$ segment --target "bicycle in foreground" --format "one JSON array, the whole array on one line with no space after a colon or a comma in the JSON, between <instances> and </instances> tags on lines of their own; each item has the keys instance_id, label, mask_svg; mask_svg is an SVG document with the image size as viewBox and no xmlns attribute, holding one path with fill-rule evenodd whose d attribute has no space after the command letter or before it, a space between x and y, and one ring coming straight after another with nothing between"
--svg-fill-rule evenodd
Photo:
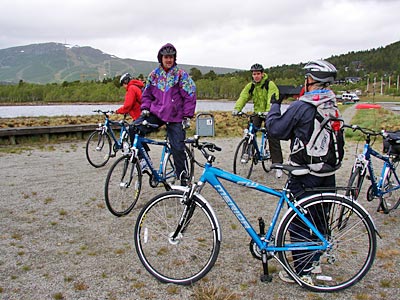
<instances>
[{"instance_id":1,"label":"bicycle in foreground","mask_svg":"<svg viewBox=\"0 0 400 300\"><path fill-rule=\"evenodd\" d=\"M363 278L372 266L375 257L377 245L376 237L377 233L371 217L364 208L347 197L336 193L320 192L296 201L285 186L281 192L213 166L215 157L208 152L221 149L214 144L205 142L201 143L195 138L193 146L199 150L207 160L202 174L198 182L189 187L177 187L173 190L161 194L151 199L139 213L135 227L134 239L136 251L144 267L161 282L188 285L193 283L204 277L213 267L217 259L221 244L221 228L215 212L210 204L200 193L207 182L217 191L251 238L250 247L252 255L262 261L263 271L260 281L271 281L272 277L268 271L268 260L274 257L298 284L314 291L331 292L348 288ZM268 194L278 199L269 228L265 228L265 222L259 218L260 232L256 231L219 179ZM273 165L274 168L282 168L292 176L307 174L309 169L284 165ZM312 263L317 272L317 262L322 273L312 272L310 276L302 276L305 270L299 266ZM344 221L341 214L342 208L352 211ZM315 211L326 211L323 218L314 217ZM312 239L299 234L300 230L312 233ZM300 250L302 254L293 254Z\"/></svg>"},{"instance_id":2,"label":"bicycle in foreground","mask_svg":"<svg viewBox=\"0 0 400 300\"><path fill-rule=\"evenodd\" d=\"M376 197L380 200L376 211L381 211L386 214L395 209L400 205L400 184L399 177L397 173L397 168L400 161L400 134L391 132L377 132L367 128L363 128L357 125L347 125L346 127L350 128L354 131L359 131L363 133L365 137L365 142L363 152L357 155L349 178L347 195L357 201L366 175L371 184L367 192L367 201L373 201ZM372 148L371 137L383 136L386 150L384 155ZM379 180L375 175L372 156L384 163L381 170Z\"/></svg>"},{"instance_id":3,"label":"bicycle in foreground","mask_svg":"<svg viewBox=\"0 0 400 300\"><path fill-rule=\"evenodd\" d=\"M170 190L177 180L173 158L167 136L164 141L159 141L144 137L136 133L129 153L122 156L112 165L107 175L105 185L105 198L106 206L112 214L119 217L129 214L134 207L140 195L142 186L143 176L145 172L149 177L149 184L152 188L156 188L161 183L166 190ZM158 167L153 165L151 158L145 148L144 144L162 147L160 160ZM187 147L185 148L186 156L186 166L189 173L189 178L192 179L194 171L194 164L192 151ZM157 129L158 125L149 123L146 121L134 123L133 126L145 125Z\"/></svg>"},{"instance_id":4,"label":"bicycle in foreground","mask_svg":"<svg viewBox=\"0 0 400 300\"><path fill-rule=\"evenodd\" d=\"M253 120L254 117L259 116L259 114L247 114L244 112L239 112L237 116L243 116L248 118L248 127L244 131L244 137L239 143L237 147L234 155L233 168L233 173L239 175L243 177L250 178L254 166L261 162L264 171L268 173L270 171L271 159L268 142L268 135L265 128L259 128L254 125ZM257 133L261 131L261 135L260 148L257 141Z\"/></svg>"},{"instance_id":5,"label":"bicycle in foreground","mask_svg":"<svg viewBox=\"0 0 400 300\"><path fill-rule=\"evenodd\" d=\"M87 159L91 165L97 168L105 166L111 157L115 157L117 152L122 149L125 153L129 152L129 123L125 119L126 115L125 114L123 120L115 121L109 119L109 114L114 114L114 111L110 111L94 110L93 112L101 113L104 115L105 119L104 123L100 123L94 132L91 133L86 144L86 155ZM117 138L112 128L113 125L120 127L119 139Z\"/></svg>"}]
</instances>

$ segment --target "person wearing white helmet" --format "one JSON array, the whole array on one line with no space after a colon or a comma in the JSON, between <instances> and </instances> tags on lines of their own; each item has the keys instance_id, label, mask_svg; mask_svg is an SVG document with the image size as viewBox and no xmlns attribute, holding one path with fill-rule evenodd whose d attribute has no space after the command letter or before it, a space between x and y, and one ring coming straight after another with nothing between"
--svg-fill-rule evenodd
<instances>
[{"instance_id":1,"label":"person wearing white helmet","mask_svg":"<svg viewBox=\"0 0 400 300\"><path fill-rule=\"evenodd\" d=\"M129 73L126 73L120 76L120 86L125 88L126 92L125 97L124 104L115 111L118 114L129 114L134 121L140 116L141 112L140 107L141 103L142 91L144 84L141 80L133 79Z\"/></svg>"},{"instance_id":2,"label":"person wearing white helmet","mask_svg":"<svg viewBox=\"0 0 400 300\"><path fill-rule=\"evenodd\" d=\"M310 167L309 161L306 161L306 146L310 141L314 130L317 108L321 105L325 108L330 108L337 109L335 95L329 87L335 81L337 73L335 66L324 60L316 60L308 62L304 67L305 73L305 80L304 84L305 92L297 101L292 102L284 113L281 113L279 100L274 100L266 120L266 127L270 135L277 137L283 140L291 140L290 164ZM329 191L330 187L334 192L336 183L334 171L332 172L311 173L300 176L290 176L287 183L287 187L297 200L306 197L314 192L305 189L322 187ZM296 270L300 276L305 276L312 280L312 274L323 271L319 266L319 259L318 255L310 257L309 251L293 251L292 254L294 258ZM298 235L308 236L312 239L308 230L301 230L301 225L292 230L291 238L294 240ZM295 282L285 271L280 271L279 276L284 282ZM309 216L316 220L323 220L325 212L314 212L315 216ZM322 224L316 224L319 230L323 233L325 228ZM308 259L301 259L307 256L308 254Z\"/></svg>"}]
</instances>

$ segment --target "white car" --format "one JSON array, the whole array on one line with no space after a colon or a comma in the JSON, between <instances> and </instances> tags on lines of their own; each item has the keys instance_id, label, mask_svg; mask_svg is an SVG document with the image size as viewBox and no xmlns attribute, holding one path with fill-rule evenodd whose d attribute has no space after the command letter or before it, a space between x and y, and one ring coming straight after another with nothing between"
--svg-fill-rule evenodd
<instances>
[{"instance_id":1,"label":"white car","mask_svg":"<svg viewBox=\"0 0 400 300\"><path fill-rule=\"evenodd\" d=\"M343 93L341 97L342 101L351 101L356 102L360 100L360 98L354 93Z\"/></svg>"}]
</instances>

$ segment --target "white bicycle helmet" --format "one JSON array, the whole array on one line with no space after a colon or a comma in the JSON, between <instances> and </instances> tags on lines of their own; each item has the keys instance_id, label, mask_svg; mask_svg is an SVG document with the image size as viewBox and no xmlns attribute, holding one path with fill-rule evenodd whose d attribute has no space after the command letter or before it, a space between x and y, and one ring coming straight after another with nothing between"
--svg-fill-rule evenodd
<instances>
[{"instance_id":1,"label":"white bicycle helmet","mask_svg":"<svg viewBox=\"0 0 400 300\"><path fill-rule=\"evenodd\" d=\"M128 73L124 73L126 74L121 75L120 80L120 86L122 86L124 84L128 84L132 78L132 76Z\"/></svg>"},{"instance_id":2,"label":"white bicycle helmet","mask_svg":"<svg viewBox=\"0 0 400 300\"><path fill-rule=\"evenodd\" d=\"M314 60L316 61L311 61L307 63L304 67L306 73L305 74L306 76L310 76L316 81L324 83L332 83L335 81L337 73L335 66L328 62L323 60Z\"/></svg>"}]
</instances>

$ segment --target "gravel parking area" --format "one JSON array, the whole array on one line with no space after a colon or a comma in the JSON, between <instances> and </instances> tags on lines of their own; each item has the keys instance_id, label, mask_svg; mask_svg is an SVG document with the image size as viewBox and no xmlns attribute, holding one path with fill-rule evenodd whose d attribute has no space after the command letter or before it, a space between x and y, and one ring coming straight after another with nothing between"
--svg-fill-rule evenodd
<instances>
[{"instance_id":1,"label":"gravel parking area","mask_svg":"<svg viewBox=\"0 0 400 300\"><path fill-rule=\"evenodd\" d=\"M0 153L0 194L2 205L0 212L0 299L202 299L195 296L204 293L212 287L221 295L210 299L400 299L400 264L399 209L387 216L376 212L377 203L365 201L365 191L360 201L371 214L382 237L378 242L378 254L372 269L361 282L349 289L338 293L328 294L313 293L298 286L281 282L275 272L272 283L262 283L259 279L262 269L261 262L252 258L248 247L249 239L238 222L226 208L217 194L209 188L205 188L205 196L214 207L223 231L222 247L216 265L204 279L189 288L159 283L144 269L136 255L133 243L133 229L138 211L148 199L161 192L163 188L152 189L145 181L141 197L131 214L119 219L109 213L104 203L103 188L107 172L112 162L100 169L91 168L85 157L85 141L58 143L46 148L33 147L18 153ZM268 221L275 202L270 202L259 194L243 193L236 187L232 187L232 194L252 223L256 224L259 215ZM240 138L203 138L213 141L224 150L217 155L217 165L228 170L232 170L233 152ZM338 185L345 185L356 149L356 144L348 143L346 147L346 159L343 167L338 173ZM283 187L286 178L277 179L271 174L265 174L261 167L257 165L253 179L277 188ZM278 272L281 268L277 262L271 261L270 265ZM287 143L283 143L285 157L287 157Z\"/></svg>"}]
</instances>

